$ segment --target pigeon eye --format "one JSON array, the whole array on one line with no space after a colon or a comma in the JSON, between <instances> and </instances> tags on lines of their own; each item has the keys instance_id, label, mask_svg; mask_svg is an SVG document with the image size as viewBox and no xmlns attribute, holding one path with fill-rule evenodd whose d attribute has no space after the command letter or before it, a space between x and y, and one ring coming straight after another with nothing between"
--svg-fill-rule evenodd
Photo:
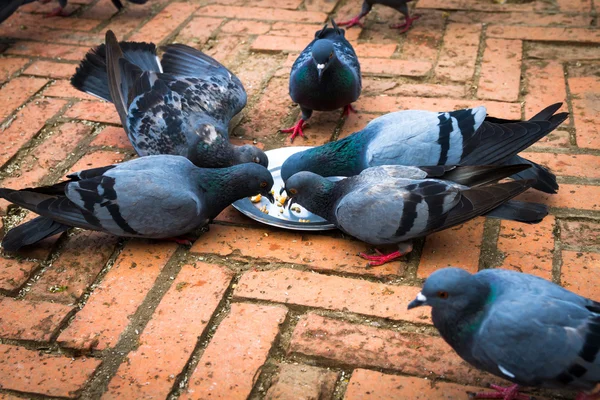
<instances>
[{"instance_id":1,"label":"pigeon eye","mask_svg":"<svg viewBox=\"0 0 600 400\"><path fill-rule=\"evenodd\" d=\"M256 163L260 163L260 161L259 157L256 157L252 160Z\"/></svg>"},{"instance_id":2,"label":"pigeon eye","mask_svg":"<svg viewBox=\"0 0 600 400\"><path fill-rule=\"evenodd\" d=\"M292 189L289 190L289 192L292 196L293 195L297 194L297 190L292 188Z\"/></svg>"},{"instance_id":3,"label":"pigeon eye","mask_svg":"<svg viewBox=\"0 0 600 400\"><path fill-rule=\"evenodd\" d=\"M437 294L438 297L443 299L447 299L449 295L448 296L448 292L443 291L439 291Z\"/></svg>"},{"instance_id":4,"label":"pigeon eye","mask_svg":"<svg viewBox=\"0 0 600 400\"><path fill-rule=\"evenodd\" d=\"M261 188L263 188L267 187L267 182L261 182L260 185Z\"/></svg>"}]
</instances>

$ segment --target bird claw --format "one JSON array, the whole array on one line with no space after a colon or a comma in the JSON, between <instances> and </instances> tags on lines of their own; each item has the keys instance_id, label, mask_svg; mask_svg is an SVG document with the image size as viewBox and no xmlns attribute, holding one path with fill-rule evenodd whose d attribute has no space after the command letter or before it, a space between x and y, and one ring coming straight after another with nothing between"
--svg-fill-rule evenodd
<instances>
[{"instance_id":1,"label":"bird claw","mask_svg":"<svg viewBox=\"0 0 600 400\"><path fill-rule=\"evenodd\" d=\"M177 244L187 246L191 246L193 242L191 238L181 237L171 237L173 238L168 238L164 239L164 240L177 243Z\"/></svg>"},{"instance_id":2,"label":"bird claw","mask_svg":"<svg viewBox=\"0 0 600 400\"><path fill-rule=\"evenodd\" d=\"M290 136L290 141L293 142L294 138L299 135L299 136L304 137L303 131L302 129L304 126L304 120L300 119L293 127L287 129L283 129L279 132L286 133L292 133Z\"/></svg>"},{"instance_id":3,"label":"bird claw","mask_svg":"<svg viewBox=\"0 0 600 400\"><path fill-rule=\"evenodd\" d=\"M504 387L497 385L491 385L489 386L497 392L489 392L477 393L475 396L476 399L492 399L515 400L529 400L533 399L530 396L519 394L519 385L513 385L509 387Z\"/></svg>"},{"instance_id":4,"label":"bird claw","mask_svg":"<svg viewBox=\"0 0 600 400\"><path fill-rule=\"evenodd\" d=\"M344 107L343 116L344 117L350 116L348 115L351 113L357 113L357 110L350 104L349 104Z\"/></svg>"},{"instance_id":5,"label":"bird claw","mask_svg":"<svg viewBox=\"0 0 600 400\"><path fill-rule=\"evenodd\" d=\"M350 28L356 25L361 26L359 27L364 28L364 25L361 21L360 23L360 18L358 15L350 20L336 23L339 26L347 26L347 28Z\"/></svg>"},{"instance_id":6,"label":"bird claw","mask_svg":"<svg viewBox=\"0 0 600 400\"><path fill-rule=\"evenodd\" d=\"M44 16L47 17L57 17L55 16L67 17L71 14L70 13L63 11L65 10L61 7L57 7L54 9L49 13Z\"/></svg>"},{"instance_id":7,"label":"bird claw","mask_svg":"<svg viewBox=\"0 0 600 400\"><path fill-rule=\"evenodd\" d=\"M396 251L389 254L384 254L380 252L377 248L376 251L377 255L368 255L364 253L359 253L359 256L370 261L367 266L377 266L382 265L406 254L399 251Z\"/></svg>"},{"instance_id":8,"label":"bird claw","mask_svg":"<svg viewBox=\"0 0 600 400\"><path fill-rule=\"evenodd\" d=\"M401 24L390 25L390 28L395 29L402 29L399 33L401 34L407 32L410 28L412 24L412 22L420 18L420 15L415 15L411 18L412 17L405 18L405 23Z\"/></svg>"}]
</instances>

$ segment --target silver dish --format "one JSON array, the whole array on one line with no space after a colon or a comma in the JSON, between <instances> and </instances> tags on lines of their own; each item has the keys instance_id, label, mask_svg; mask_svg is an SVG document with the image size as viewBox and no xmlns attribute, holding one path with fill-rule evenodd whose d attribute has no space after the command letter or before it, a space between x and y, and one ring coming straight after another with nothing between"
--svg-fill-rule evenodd
<instances>
[{"instance_id":1,"label":"silver dish","mask_svg":"<svg viewBox=\"0 0 600 400\"><path fill-rule=\"evenodd\" d=\"M303 208L299 204L294 204L292 208L298 208L300 212L293 211L289 209L281 207L277 200L273 205L267 199L263 197L260 202L252 203L249 198L239 200L232 204L234 208L250 218L267 225L293 230L312 231L330 230L335 229L335 225ZM291 155L311 148L311 146L296 146L292 147L286 147L272 150L265 152L269 160L269 170L273 176L274 184L273 188L276 199L279 197L279 191L284 185L280 172L283 162ZM344 178L338 177L331 177L330 180L339 180ZM260 210L266 206L268 214Z\"/></svg>"}]
</instances>

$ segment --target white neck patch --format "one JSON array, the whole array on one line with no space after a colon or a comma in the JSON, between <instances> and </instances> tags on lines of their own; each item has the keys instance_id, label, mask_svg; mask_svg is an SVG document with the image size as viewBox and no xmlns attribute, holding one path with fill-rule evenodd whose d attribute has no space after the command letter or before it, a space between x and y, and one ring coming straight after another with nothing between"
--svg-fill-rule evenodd
<instances>
[{"instance_id":1,"label":"white neck patch","mask_svg":"<svg viewBox=\"0 0 600 400\"><path fill-rule=\"evenodd\" d=\"M321 70L325 68L325 64L317 64L317 69Z\"/></svg>"}]
</instances>

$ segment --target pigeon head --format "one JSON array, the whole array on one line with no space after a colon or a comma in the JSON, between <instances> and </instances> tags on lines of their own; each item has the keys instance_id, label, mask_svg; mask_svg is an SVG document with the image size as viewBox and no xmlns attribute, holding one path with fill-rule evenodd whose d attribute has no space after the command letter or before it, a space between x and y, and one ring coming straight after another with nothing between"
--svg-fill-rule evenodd
<instances>
[{"instance_id":1,"label":"pigeon head","mask_svg":"<svg viewBox=\"0 0 600 400\"><path fill-rule=\"evenodd\" d=\"M284 189L288 196L284 205L289 207L294 203L298 203L313 213L326 218L328 207L332 198L332 193L335 183L321 176L311 172L303 171L295 174L286 181Z\"/></svg>"},{"instance_id":2,"label":"pigeon head","mask_svg":"<svg viewBox=\"0 0 600 400\"><path fill-rule=\"evenodd\" d=\"M241 180L237 180L236 184L242 186L246 195L245 197L260 194L268 198L271 203L274 203L274 197L271 192L274 182L271 173L263 166L257 163L248 163L237 166L243 172L240 176Z\"/></svg>"},{"instance_id":3,"label":"pigeon head","mask_svg":"<svg viewBox=\"0 0 600 400\"><path fill-rule=\"evenodd\" d=\"M432 306L432 313L447 314L459 313L479 304L487 299L489 291L489 287L481 283L468 272L458 268L451 267L438 270L431 274L427 279L421 291L416 297L408 306L409 309L425 305Z\"/></svg>"},{"instance_id":4,"label":"pigeon head","mask_svg":"<svg viewBox=\"0 0 600 400\"><path fill-rule=\"evenodd\" d=\"M269 162L267 155L260 149L254 146L250 145L245 145L236 147L235 151L234 164L252 163L256 163L266 168Z\"/></svg>"},{"instance_id":5,"label":"pigeon head","mask_svg":"<svg viewBox=\"0 0 600 400\"><path fill-rule=\"evenodd\" d=\"M335 59L336 55L333 44L333 42L327 39L321 39L314 42L312 49L312 58L315 65L317 69L319 81L321 80L322 76L326 69L330 66L331 62Z\"/></svg>"}]
</instances>

